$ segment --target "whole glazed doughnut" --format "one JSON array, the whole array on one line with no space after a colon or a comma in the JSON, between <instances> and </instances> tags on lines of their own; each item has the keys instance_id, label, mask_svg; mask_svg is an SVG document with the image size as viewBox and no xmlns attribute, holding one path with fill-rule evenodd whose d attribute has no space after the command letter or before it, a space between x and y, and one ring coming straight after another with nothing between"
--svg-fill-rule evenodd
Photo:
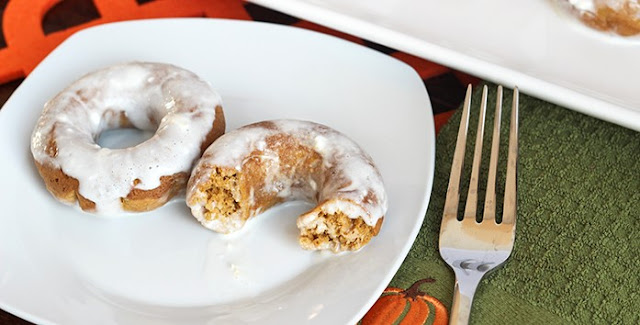
<instances>
[{"instance_id":1,"label":"whole glazed doughnut","mask_svg":"<svg viewBox=\"0 0 640 325\"><path fill-rule=\"evenodd\" d=\"M310 122L293 120L275 120L251 124L223 135L207 149L193 171L187 187L187 203L193 214L204 226L217 232L228 233L240 229L248 219L281 202L300 199L317 204L314 208L298 217L297 225L300 230L299 244L306 249L330 249L334 251L357 250L367 243L379 232L387 206L387 197L381 176L370 156L354 142L339 132L326 126Z\"/></svg>"},{"instance_id":2,"label":"whole glazed doughnut","mask_svg":"<svg viewBox=\"0 0 640 325\"><path fill-rule=\"evenodd\" d=\"M169 64L137 62L132 62L105 68L88 74L73 83L46 103L32 135L31 149L35 164L50 193L60 201L71 204L77 201L83 210L103 214L112 214L124 211L140 212L157 208L184 189L194 162L209 145L224 132L225 124L220 97L211 86L193 73ZM104 130L131 127L156 132L151 138L135 146L122 149L101 148L95 141Z\"/></svg>"}]
</instances>

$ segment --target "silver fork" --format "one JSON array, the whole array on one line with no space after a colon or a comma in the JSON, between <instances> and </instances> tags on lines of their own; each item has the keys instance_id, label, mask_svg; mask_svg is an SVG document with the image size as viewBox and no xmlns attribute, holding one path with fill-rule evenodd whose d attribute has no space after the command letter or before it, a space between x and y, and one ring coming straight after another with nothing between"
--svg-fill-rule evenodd
<instances>
[{"instance_id":1,"label":"silver fork","mask_svg":"<svg viewBox=\"0 0 640 325\"><path fill-rule=\"evenodd\" d=\"M439 241L440 255L453 270L456 278L450 320L450 324L468 324L473 297L478 284L485 274L505 262L511 253L515 239L516 217L516 204L518 140L518 88L514 89L508 149L507 168L502 221L498 223L496 219L496 181L502 101L502 85L497 88L496 109L483 218L480 223L476 221L478 183L484 128L484 122L487 105L487 86L484 86L469 187L464 213L461 221L457 219L461 173L462 173L471 101L471 84L467 89L451 170L441 226Z\"/></svg>"}]
</instances>

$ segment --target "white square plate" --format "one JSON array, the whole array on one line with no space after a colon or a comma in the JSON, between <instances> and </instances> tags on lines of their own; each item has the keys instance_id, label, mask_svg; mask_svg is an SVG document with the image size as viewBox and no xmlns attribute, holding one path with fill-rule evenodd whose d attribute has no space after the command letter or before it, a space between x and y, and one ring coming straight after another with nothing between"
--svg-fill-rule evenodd
<instances>
[{"instance_id":1,"label":"white square plate","mask_svg":"<svg viewBox=\"0 0 640 325\"><path fill-rule=\"evenodd\" d=\"M449 1L433 0L251 0L256 3L312 21L440 63L510 87L517 85L523 92L589 115L640 131L640 63L640 36L624 38L595 30L586 26L555 4L556 0L483 0L453 0Z\"/></svg>"},{"instance_id":2,"label":"white square plate","mask_svg":"<svg viewBox=\"0 0 640 325\"><path fill-rule=\"evenodd\" d=\"M95 27L75 34L53 51L18 88L0 112L0 180L0 308L37 323L84 324L234 324L252 322L263 324L353 324L368 310L399 267L419 231L428 204L434 169L434 127L429 99L420 77L408 66L383 54L333 37L289 27L260 23L205 19L170 19L118 23ZM91 70L130 60L167 62L189 69L210 82L222 94L228 130L260 120L282 118L306 119L326 124L350 136L373 156L386 182L390 205L380 235L359 252L336 255L302 250L297 243L295 217L309 207L301 202L276 207L255 219L241 233L226 236L204 229L190 214L182 198L154 211L115 219L99 218L57 202L46 190L34 166L29 149L30 135L45 102L68 84Z\"/></svg>"}]
</instances>

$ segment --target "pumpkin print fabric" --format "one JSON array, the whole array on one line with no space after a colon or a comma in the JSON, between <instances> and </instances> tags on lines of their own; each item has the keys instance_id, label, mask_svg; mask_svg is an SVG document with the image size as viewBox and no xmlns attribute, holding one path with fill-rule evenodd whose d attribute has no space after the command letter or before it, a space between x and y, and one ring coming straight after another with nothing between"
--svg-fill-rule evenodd
<instances>
[{"instance_id":1,"label":"pumpkin print fabric","mask_svg":"<svg viewBox=\"0 0 640 325\"><path fill-rule=\"evenodd\" d=\"M385 325L390 324L413 325L431 324L436 325L446 325L448 322L448 315L446 307L437 299L428 295L420 290L420 286L425 283L432 283L436 281L431 278L428 278L419 280L405 290L399 288L391 287L387 288L382 295L364 317L360 323L362 325Z\"/></svg>"}]
</instances>

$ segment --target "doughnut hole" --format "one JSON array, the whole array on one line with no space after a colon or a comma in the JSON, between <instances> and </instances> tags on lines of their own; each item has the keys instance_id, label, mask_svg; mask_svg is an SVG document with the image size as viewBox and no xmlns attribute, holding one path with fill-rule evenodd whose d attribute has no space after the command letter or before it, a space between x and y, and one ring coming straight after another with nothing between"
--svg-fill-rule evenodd
<instances>
[{"instance_id":1,"label":"doughnut hole","mask_svg":"<svg viewBox=\"0 0 640 325\"><path fill-rule=\"evenodd\" d=\"M148 122L143 126L138 127L134 125L124 111L117 112L113 110L106 110L102 117L102 124L99 132L96 137L95 141L101 148L118 149L123 149L133 147L151 138L156 132L158 125L158 121L154 114L147 114Z\"/></svg>"},{"instance_id":2,"label":"doughnut hole","mask_svg":"<svg viewBox=\"0 0 640 325\"><path fill-rule=\"evenodd\" d=\"M305 249L316 250L330 249L335 252L343 251L347 250L352 251L358 250L366 244L375 236L379 233L382 224L383 218L379 219L375 226L370 226L366 224L362 218L351 218L339 211L335 213L329 214L323 212L319 212L314 222L307 226L300 228L299 244Z\"/></svg>"},{"instance_id":3,"label":"doughnut hole","mask_svg":"<svg viewBox=\"0 0 640 325\"><path fill-rule=\"evenodd\" d=\"M123 149L133 147L148 140L154 135L154 131L142 130L135 128L117 128L104 131L98 136L96 142L101 148L118 149Z\"/></svg>"}]
</instances>

